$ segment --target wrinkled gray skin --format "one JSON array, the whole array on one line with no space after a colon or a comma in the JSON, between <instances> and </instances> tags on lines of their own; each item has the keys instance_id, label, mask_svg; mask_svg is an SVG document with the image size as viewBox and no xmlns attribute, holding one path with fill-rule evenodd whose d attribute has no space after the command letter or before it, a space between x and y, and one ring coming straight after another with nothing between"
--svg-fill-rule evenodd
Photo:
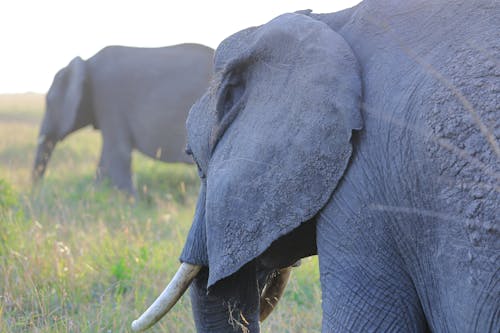
<instances>
[{"instance_id":1,"label":"wrinkled gray skin","mask_svg":"<svg viewBox=\"0 0 500 333\"><path fill-rule=\"evenodd\" d=\"M100 130L103 138L103 145L97 172L97 180L108 178L113 186L130 193L134 192L131 176L131 151L136 149L148 156L162 161L192 163L192 159L185 155L186 140L185 123L189 109L208 87L212 72L213 50L206 46L195 44L182 44L173 46L158 48L142 48L111 46L105 48L86 61L77 56L68 65L57 73L46 97L46 112L41 126L33 173L35 183L43 176L50 156L56 144L68 135L81 128L90 125Z\"/></svg>"},{"instance_id":2,"label":"wrinkled gray skin","mask_svg":"<svg viewBox=\"0 0 500 333\"><path fill-rule=\"evenodd\" d=\"M252 333L258 332L258 274L290 265L299 258L318 253L319 258L324 332L500 332L500 253L499 210L500 194L499 103L500 79L500 5L493 1L430 1L368 0L351 9L331 14L285 14L262 26L246 29L224 40L215 54L216 83L192 108L187 122L189 147L199 166L202 183L193 224L180 261L206 266L190 288L197 332L242 332L245 325Z\"/></svg>"}]
</instances>

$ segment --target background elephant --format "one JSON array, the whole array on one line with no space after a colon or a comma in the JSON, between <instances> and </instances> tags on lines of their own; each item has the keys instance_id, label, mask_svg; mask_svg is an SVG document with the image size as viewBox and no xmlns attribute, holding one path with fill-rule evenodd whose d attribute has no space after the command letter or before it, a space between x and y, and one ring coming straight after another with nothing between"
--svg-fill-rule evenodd
<instances>
[{"instance_id":1,"label":"background elephant","mask_svg":"<svg viewBox=\"0 0 500 333\"><path fill-rule=\"evenodd\" d=\"M352 8L338 13L318 15L306 12L283 15L262 26L246 29L226 39L215 52L216 85L194 105L187 120L189 148L198 165L202 182L193 224L181 256L182 267L192 267L200 271L191 286L191 298L198 332L259 332L259 274L289 266L299 258L317 253L319 258L324 332L500 332L500 310L499 143L500 117L498 111L500 31L500 5L491 1L431 1L367 0ZM152 322L141 317L133 326L139 330ZM172 299L159 297L157 305Z\"/></svg>"},{"instance_id":2,"label":"background elephant","mask_svg":"<svg viewBox=\"0 0 500 333\"><path fill-rule=\"evenodd\" d=\"M103 144L96 179L108 178L115 187L133 193L131 175L131 150L136 149L148 156L162 161L192 163L192 159L185 155L186 136L185 121L190 107L203 93L208 86L212 71L213 50L206 46L195 44L182 44L160 48L142 48L111 46L105 48L86 61L77 56L68 65L57 73L46 97L46 110L40 131L33 172L33 177L35 181L42 177L51 154L57 142L63 139L69 134L89 124L102 132Z\"/></svg>"}]
</instances>

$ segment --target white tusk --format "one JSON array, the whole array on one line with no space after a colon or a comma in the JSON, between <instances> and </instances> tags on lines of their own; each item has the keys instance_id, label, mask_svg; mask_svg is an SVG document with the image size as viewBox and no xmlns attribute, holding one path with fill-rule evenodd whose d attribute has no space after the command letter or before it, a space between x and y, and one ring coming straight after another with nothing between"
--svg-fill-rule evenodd
<instances>
[{"instance_id":1,"label":"white tusk","mask_svg":"<svg viewBox=\"0 0 500 333\"><path fill-rule=\"evenodd\" d=\"M39 145L41 144L45 141L46 137L45 135L40 135L38 138L37 144Z\"/></svg>"},{"instance_id":2,"label":"white tusk","mask_svg":"<svg viewBox=\"0 0 500 333\"><path fill-rule=\"evenodd\" d=\"M182 263L180 267L170 283L167 286L160 295L146 311L136 320L131 325L133 331L137 332L145 330L154 325L159 320L174 306L184 293L198 273L201 269L201 266Z\"/></svg>"},{"instance_id":3,"label":"white tusk","mask_svg":"<svg viewBox=\"0 0 500 333\"><path fill-rule=\"evenodd\" d=\"M284 292L286 287L292 270L292 266L278 270L268 283L267 282L261 293L260 300L260 322L263 322L270 314L274 309Z\"/></svg>"}]
</instances>

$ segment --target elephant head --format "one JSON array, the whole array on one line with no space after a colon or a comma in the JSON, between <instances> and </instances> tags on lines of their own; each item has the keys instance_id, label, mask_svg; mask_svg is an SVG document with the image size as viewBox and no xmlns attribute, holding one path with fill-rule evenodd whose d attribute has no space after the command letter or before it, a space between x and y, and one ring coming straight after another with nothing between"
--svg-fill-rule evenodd
<instances>
[{"instance_id":1,"label":"elephant head","mask_svg":"<svg viewBox=\"0 0 500 333\"><path fill-rule=\"evenodd\" d=\"M500 5L489 0L467 1L384 1L366 0L351 9L331 14L285 14L262 26L244 30L223 41L215 53L215 83L192 108L187 121L189 151L197 163L202 183L192 226L180 258L183 268L192 267L195 272L182 282L185 287L191 283L191 301L198 332L259 332L260 290L274 290L273 282L263 288L264 282L299 259L317 252L322 292L323 332L401 331L406 332L449 331L500 332L498 297L500 293L498 255L500 250L498 164L500 149L494 130L500 127L498 112L499 71L492 56L499 48ZM155 321L141 318L133 327L141 329ZM166 302L169 307L179 293Z\"/></svg>"},{"instance_id":2,"label":"elephant head","mask_svg":"<svg viewBox=\"0 0 500 333\"><path fill-rule=\"evenodd\" d=\"M285 14L262 26L243 30L222 42L215 54L215 83L192 108L187 121L189 150L197 164L202 183L193 223L180 259L183 264L181 271L190 266L190 279L201 269L192 288L193 307L198 331L223 332L230 330L225 319L239 312L238 321L253 332L258 330L260 277L261 271L273 276L276 271L285 269L302 257L315 254L314 219L327 202L341 179L352 152L351 133L363 126L360 112L361 82L357 61L347 43L325 24L300 14ZM158 311L152 320L142 318L133 325L137 330L146 327L159 318ZM298 239L294 249L283 255L283 248ZM230 311L221 304L232 304L238 312ZM190 285L187 279L182 285ZM266 290L275 288L267 285Z\"/></svg>"},{"instance_id":3,"label":"elephant head","mask_svg":"<svg viewBox=\"0 0 500 333\"><path fill-rule=\"evenodd\" d=\"M70 62L68 66L60 70L56 75L46 97L46 110L41 127L38 140L36 154L32 176L36 183L44 174L48 162L52 152L56 144L70 133L87 125L92 123L91 114L83 113L85 97L86 68L85 63L80 57L76 57Z\"/></svg>"}]
</instances>

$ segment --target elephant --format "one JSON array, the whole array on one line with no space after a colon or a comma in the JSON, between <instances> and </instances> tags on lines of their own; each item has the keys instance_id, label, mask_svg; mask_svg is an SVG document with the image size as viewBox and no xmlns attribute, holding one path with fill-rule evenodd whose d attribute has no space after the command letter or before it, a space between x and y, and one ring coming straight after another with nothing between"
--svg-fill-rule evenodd
<instances>
[{"instance_id":1,"label":"elephant","mask_svg":"<svg viewBox=\"0 0 500 333\"><path fill-rule=\"evenodd\" d=\"M152 158L167 162L193 163L192 159L185 154L186 142L185 122L191 105L198 99L209 86L213 69L213 49L203 45L186 43L177 45L155 48L145 48L118 46L107 46L86 61L79 57L75 58L55 75L53 82L46 96L46 111L41 125L32 176L36 184L43 176L49 159L56 144L70 134L88 125L100 130L102 137L102 150L96 174L97 182L108 179L113 186L128 193L135 193L131 175L131 153L134 148Z\"/></svg>"},{"instance_id":2,"label":"elephant","mask_svg":"<svg viewBox=\"0 0 500 333\"><path fill-rule=\"evenodd\" d=\"M180 269L163 294L131 325L134 330L146 329L169 310L189 285L195 324L198 332L259 332L266 289L285 279L262 279L262 274L272 278L301 258L318 255L322 303L322 332L500 332L500 196L499 99L500 3L487 0L430 1L366 0L341 12L318 14L308 11L283 14L263 25L242 30L224 40L215 51L213 85L192 107L187 120L188 150L198 165L201 186L192 224L180 257Z\"/></svg>"}]
</instances>

